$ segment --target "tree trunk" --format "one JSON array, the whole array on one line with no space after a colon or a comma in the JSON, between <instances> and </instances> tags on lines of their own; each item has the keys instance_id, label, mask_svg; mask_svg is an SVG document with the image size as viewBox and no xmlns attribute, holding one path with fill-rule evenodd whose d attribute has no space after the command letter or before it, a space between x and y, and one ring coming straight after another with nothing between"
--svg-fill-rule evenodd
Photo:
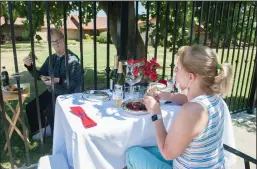
<instances>
[{"instance_id":1,"label":"tree trunk","mask_svg":"<svg viewBox=\"0 0 257 169\"><path fill-rule=\"evenodd\" d=\"M134 56L135 50L136 48L136 54L135 58L139 59L137 58L145 57L145 50L144 52L145 45L143 40L138 29L136 30L135 29L136 22L135 18L135 14L134 1L130 1L129 4L129 21L128 26L129 24L128 35L128 45L127 50L128 48L127 54L128 58L133 58ZM116 17L120 15L120 2L109 2L108 2L103 1L99 2L100 7L104 10L107 15L108 7L108 3L109 3L110 19L110 35L115 46L115 47L117 51L117 23L118 17ZM135 36L135 31L138 31L137 32L137 39Z\"/></svg>"}]
</instances>

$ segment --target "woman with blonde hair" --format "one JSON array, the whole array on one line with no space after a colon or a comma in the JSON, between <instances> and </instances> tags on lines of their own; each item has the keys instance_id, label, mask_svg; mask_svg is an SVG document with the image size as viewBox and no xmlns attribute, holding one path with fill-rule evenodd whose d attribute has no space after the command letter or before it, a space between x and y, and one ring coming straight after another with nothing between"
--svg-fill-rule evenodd
<instances>
[{"instance_id":1,"label":"woman with blonde hair","mask_svg":"<svg viewBox=\"0 0 257 169\"><path fill-rule=\"evenodd\" d=\"M177 54L178 58L175 70L176 74L176 83L180 89L185 94L172 94L164 92L155 91L152 96L145 96L144 101L147 110L152 114L152 118L155 128L158 147L131 147L126 154L126 161L128 169L162 169L171 168L178 169L189 168L193 169L206 168L210 169L219 168L224 168L225 164L224 155L223 143L222 139L224 127L224 113L227 107L221 96L229 92L232 75L232 68L229 63L219 64L216 53L209 48L201 45L195 45L191 46L185 46L180 48ZM167 133L165 129L162 118L159 100L168 100L182 105L180 110L170 127Z\"/></svg>"}]
</instances>

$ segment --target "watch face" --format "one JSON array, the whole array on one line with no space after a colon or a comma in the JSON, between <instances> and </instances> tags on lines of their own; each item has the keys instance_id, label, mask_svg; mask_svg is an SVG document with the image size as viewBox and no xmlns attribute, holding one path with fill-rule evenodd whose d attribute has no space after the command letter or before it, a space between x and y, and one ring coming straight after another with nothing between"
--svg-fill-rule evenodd
<instances>
[{"instance_id":1,"label":"watch face","mask_svg":"<svg viewBox=\"0 0 257 169\"><path fill-rule=\"evenodd\" d=\"M152 116L152 121L156 121L158 118L156 114Z\"/></svg>"}]
</instances>

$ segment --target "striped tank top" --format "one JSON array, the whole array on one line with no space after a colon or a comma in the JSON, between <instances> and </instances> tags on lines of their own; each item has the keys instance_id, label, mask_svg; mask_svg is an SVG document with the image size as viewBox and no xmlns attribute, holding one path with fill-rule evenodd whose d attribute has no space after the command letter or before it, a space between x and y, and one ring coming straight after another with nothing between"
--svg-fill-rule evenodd
<instances>
[{"instance_id":1,"label":"striped tank top","mask_svg":"<svg viewBox=\"0 0 257 169\"><path fill-rule=\"evenodd\" d=\"M218 95L208 95L206 96L199 96L193 99L191 102L195 102L199 103L207 109L209 115L209 119L206 127L203 132L196 136L182 154L178 158L174 159L173 164L174 169L224 169L224 153L222 140L224 121L224 106L223 99Z\"/></svg>"}]
</instances>

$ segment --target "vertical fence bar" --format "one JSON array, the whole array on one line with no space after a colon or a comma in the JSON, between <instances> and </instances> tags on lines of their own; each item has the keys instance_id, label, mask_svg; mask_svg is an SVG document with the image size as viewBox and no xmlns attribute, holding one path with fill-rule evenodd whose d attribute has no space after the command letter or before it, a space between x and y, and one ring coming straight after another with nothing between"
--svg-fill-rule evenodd
<instances>
[{"instance_id":1,"label":"vertical fence bar","mask_svg":"<svg viewBox=\"0 0 257 169\"><path fill-rule=\"evenodd\" d=\"M240 13L242 4L242 0L241 2L239 2L238 14L237 17L236 30L234 40L233 48L233 52L232 57L233 55L231 63L232 65L234 61L235 48L237 39L238 28L240 17Z\"/></svg>"},{"instance_id":2,"label":"vertical fence bar","mask_svg":"<svg viewBox=\"0 0 257 169\"><path fill-rule=\"evenodd\" d=\"M197 42L199 45L200 38L200 34L201 24L203 12L203 7L204 3L205 2L201 1L201 7L199 20L198 31L198 35Z\"/></svg>"},{"instance_id":3,"label":"vertical fence bar","mask_svg":"<svg viewBox=\"0 0 257 169\"><path fill-rule=\"evenodd\" d=\"M249 69L250 70L252 69L253 71L254 73L254 68L253 70L252 67L252 62L254 62L253 59L255 45L256 41L257 33L257 28L255 31L255 35L254 37L252 50L250 62ZM250 77L250 72L249 70L248 73L246 83L249 84L248 81L249 83ZM245 89L245 95L247 91L249 89L251 89L251 85L250 84L248 89L248 85ZM249 50L249 49L251 45L249 43L247 54L248 56ZM247 106L247 103L245 99L244 105ZM249 98L248 96L248 98L247 101Z\"/></svg>"},{"instance_id":4,"label":"vertical fence bar","mask_svg":"<svg viewBox=\"0 0 257 169\"><path fill-rule=\"evenodd\" d=\"M0 115L1 119L0 124L4 125L3 126L6 139L8 149L8 153L9 159L11 163L11 168L14 169L14 161L12 153L12 149L11 142L8 132L8 125L5 113L6 113L4 102L4 100L2 90L2 80L0 80L0 101L1 107L0 111L1 117ZM0 45L1 47L1 43Z\"/></svg>"},{"instance_id":5,"label":"vertical fence bar","mask_svg":"<svg viewBox=\"0 0 257 169\"><path fill-rule=\"evenodd\" d=\"M173 42L172 46L173 44L172 57L172 62L170 66L171 68L171 78L173 78L173 69L175 65L174 63L175 57L175 52L176 48L175 50L176 36L177 25L178 11L178 2L176 2L176 7L175 20L174 24L173 37Z\"/></svg>"},{"instance_id":6,"label":"vertical fence bar","mask_svg":"<svg viewBox=\"0 0 257 169\"><path fill-rule=\"evenodd\" d=\"M241 103L241 97L243 88L243 84L245 79L245 74L247 66L248 60L248 55L246 55L246 58L244 62L245 62L245 67L244 65L245 69L244 68L243 73L242 73L243 61L245 52L245 48L247 40L248 29L250 21L251 13L252 6L250 6L247 22L246 30L245 35L243 47L243 51L241 65L240 64L238 83L237 90L239 90L240 81L241 75L242 74L243 74L243 78L241 83L241 87L239 95L238 104L237 104L239 108L239 104ZM251 29L250 34L252 34L252 26ZM254 12L253 13L254 15ZM253 24L252 25L253 27Z\"/></svg>"},{"instance_id":7,"label":"vertical fence bar","mask_svg":"<svg viewBox=\"0 0 257 169\"><path fill-rule=\"evenodd\" d=\"M226 16L227 20L226 25L224 38L223 42L222 55L221 63L223 63L224 54L225 46L226 42L227 43L226 39L227 41L227 34L228 28L229 18L230 6L230 2L228 1L227 18ZM228 62L228 58L227 57L226 62Z\"/></svg>"},{"instance_id":8,"label":"vertical fence bar","mask_svg":"<svg viewBox=\"0 0 257 169\"><path fill-rule=\"evenodd\" d=\"M241 32L239 44L237 58L235 62L237 64L235 66L234 79L235 80L237 76L237 69L239 61L240 50L242 39L242 34L244 25L246 10L246 3L244 3L244 10L243 19L241 27ZM234 88L235 84L234 86L233 84L232 89L232 94L234 90ZM236 98L237 94L237 92L235 96ZM235 99L234 102L235 104Z\"/></svg>"},{"instance_id":9,"label":"vertical fence bar","mask_svg":"<svg viewBox=\"0 0 257 169\"><path fill-rule=\"evenodd\" d=\"M147 60L148 48L148 39L149 25L149 3L151 2L147 1L146 4L146 18L147 16L146 21L146 30L145 45L145 57Z\"/></svg>"},{"instance_id":10,"label":"vertical fence bar","mask_svg":"<svg viewBox=\"0 0 257 169\"><path fill-rule=\"evenodd\" d=\"M135 16L135 43L134 41L135 45L134 54L134 59L136 59L137 51L138 48L137 45L138 29L138 1L136 1L136 5Z\"/></svg>"},{"instance_id":11,"label":"vertical fence bar","mask_svg":"<svg viewBox=\"0 0 257 169\"><path fill-rule=\"evenodd\" d=\"M107 11L107 64L106 69L107 85L107 89L111 88L110 87L110 70L111 72L110 65L110 2L108 2Z\"/></svg>"},{"instance_id":12,"label":"vertical fence bar","mask_svg":"<svg viewBox=\"0 0 257 169\"><path fill-rule=\"evenodd\" d=\"M194 20L195 10L195 6L196 2L194 1L193 0L192 14L191 22L190 35L190 45L192 45L192 39L194 27Z\"/></svg>"},{"instance_id":13,"label":"vertical fence bar","mask_svg":"<svg viewBox=\"0 0 257 169\"><path fill-rule=\"evenodd\" d=\"M206 45L208 37L208 27L210 16L210 11L211 3L212 2L208 1L208 7L207 20L205 26L205 34L204 45Z\"/></svg>"},{"instance_id":14,"label":"vertical fence bar","mask_svg":"<svg viewBox=\"0 0 257 169\"><path fill-rule=\"evenodd\" d=\"M7 146L8 150L8 154L11 165L11 168L14 169L14 163L11 146L11 141L8 135L8 124L5 113L6 113L4 101L2 89L2 74L0 74L1 79L0 82L0 107L1 105L0 110L0 125L3 125L3 128L6 139ZM1 65L2 53L1 49L3 48L1 48L2 46L0 42L0 65ZM1 4L2 5L0 2L0 8L2 7ZM0 73L1 71L1 66L0 67ZM1 163L1 159L0 157L0 161ZM0 168L2 168L1 166L0 164ZM3 134L1 133L0 133L1 135ZM1 127L2 129L2 126Z\"/></svg>"},{"instance_id":15,"label":"vertical fence bar","mask_svg":"<svg viewBox=\"0 0 257 169\"><path fill-rule=\"evenodd\" d=\"M11 165L11 168L14 169L14 161L12 153L12 150L11 141L8 134L8 123L6 118L6 114L4 101L2 90L2 80L0 80L0 107L1 105L0 110L0 125L4 126L3 127L3 129L6 139L7 146L8 150L8 154ZM2 64L1 65L2 53L1 48L2 46L0 42L0 73L1 71L1 66ZM0 9L2 9L2 3L0 3ZM2 74L0 74L0 79L2 79ZM0 157L0 161L1 163L1 159ZM1 164L0 167L1 168L2 168ZM2 134L1 132L0 134Z\"/></svg>"},{"instance_id":16,"label":"vertical fence bar","mask_svg":"<svg viewBox=\"0 0 257 169\"><path fill-rule=\"evenodd\" d=\"M250 169L250 164L248 160L244 159L245 169Z\"/></svg>"},{"instance_id":17,"label":"vertical fence bar","mask_svg":"<svg viewBox=\"0 0 257 169\"><path fill-rule=\"evenodd\" d=\"M9 1L8 4L8 9L10 18L10 23L11 35L12 41L13 53L15 69L15 76L17 84L18 92L18 99L20 111L20 116L22 123L22 129L24 137L24 141L26 154L26 161L28 166L31 165L30 157L29 152L29 144L27 138L28 138L25 124L23 123L24 121L24 114L22 104L22 99L20 87L20 76L18 66L18 62L16 50L14 27L13 13L12 2Z\"/></svg>"},{"instance_id":18,"label":"vertical fence bar","mask_svg":"<svg viewBox=\"0 0 257 169\"><path fill-rule=\"evenodd\" d=\"M254 62L253 73L251 83L250 91L248 99L248 111L246 111L250 114L252 114L254 110L254 105L255 103L256 106L256 102L254 103L254 101L256 92L257 88L256 90L257 82L257 49L256 52L254 61L255 63Z\"/></svg>"},{"instance_id":19,"label":"vertical fence bar","mask_svg":"<svg viewBox=\"0 0 257 169\"><path fill-rule=\"evenodd\" d=\"M211 47L212 49L213 45L213 41L214 37L216 34L215 30L216 24L217 9L218 8L217 5L218 7L218 2L215 2L215 7L214 11L216 11L214 13L212 25L211 40L210 48Z\"/></svg>"},{"instance_id":20,"label":"vertical fence bar","mask_svg":"<svg viewBox=\"0 0 257 169\"><path fill-rule=\"evenodd\" d=\"M234 19L234 15L236 7L236 2L232 2L234 3L233 8L232 12L233 10L231 25L230 29L229 38L227 50L227 56L226 60L228 60L229 56L230 47L232 36Z\"/></svg>"},{"instance_id":21,"label":"vertical fence bar","mask_svg":"<svg viewBox=\"0 0 257 169\"><path fill-rule=\"evenodd\" d=\"M79 1L79 30L80 46L80 56L81 72L82 72L81 75L81 92L85 91L84 90L84 72L85 74L84 70L83 55L83 30L82 23L83 25L82 14L82 1Z\"/></svg>"},{"instance_id":22,"label":"vertical fence bar","mask_svg":"<svg viewBox=\"0 0 257 169\"><path fill-rule=\"evenodd\" d=\"M238 102L240 99L239 100L240 96L237 95L239 90L241 75L243 64L244 60L245 48L245 40L247 39L244 39L243 46L243 52L241 56L241 63L239 69L238 78L238 82L236 90L236 95L238 98L236 98L235 102L235 104L237 100L237 103L237 108L238 110L239 106L238 104L241 102ZM247 38L248 29L250 16L251 12L251 5L250 8L248 16L246 30L246 34L245 38ZM240 38L240 43L241 45L242 35L243 37L244 23L245 21L243 17L243 19L242 28ZM247 7L245 4L245 8L244 11L246 11ZM240 53L240 49L238 52L238 56Z\"/></svg>"},{"instance_id":23,"label":"vertical fence bar","mask_svg":"<svg viewBox=\"0 0 257 169\"><path fill-rule=\"evenodd\" d=\"M4 100L2 90L2 80L0 80L0 101L1 107L0 111L1 117L1 121L0 121L3 125L5 135L8 149L8 153L9 159L11 163L11 168L14 169L14 161L12 153L12 149L11 142L8 132L8 125L5 113L6 113L4 102ZM1 43L0 45L1 47Z\"/></svg>"},{"instance_id":24,"label":"vertical fence bar","mask_svg":"<svg viewBox=\"0 0 257 169\"><path fill-rule=\"evenodd\" d=\"M94 0L93 5L93 12L94 24L93 22L94 26L94 89L97 90L97 51L96 36L97 33L96 30L97 32L96 27L96 14L97 16L96 11L96 3Z\"/></svg>"},{"instance_id":25,"label":"vertical fence bar","mask_svg":"<svg viewBox=\"0 0 257 169\"><path fill-rule=\"evenodd\" d=\"M159 24L160 10L160 6L161 4L159 3L162 3L157 1L156 4L157 7L156 12L156 30L155 34L156 32L155 37L155 45L154 58L157 58L157 54L158 42L158 32Z\"/></svg>"},{"instance_id":26,"label":"vertical fence bar","mask_svg":"<svg viewBox=\"0 0 257 169\"><path fill-rule=\"evenodd\" d=\"M187 12L188 2L187 1L185 2L184 11L183 25L182 36L182 47L184 45L185 33L186 22L186 18Z\"/></svg>"},{"instance_id":27,"label":"vertical fence bar","mask_svg":"<svg viewBox=\"0 0 257 169\"><path fill-rule=\"evenodd\" d=\"M218 29L218 37L216 47L216 53L218 53L219 46L220 36L220 30L222 22L224 11L224 3L225 3L223 0L222 5L221 12L220 21Z\"/></svg>"},{"instance_id":28,"label":"vertical fence bar","mask_svg":"<svg viewBox=\"0 0 257 169\"><path fill-rule=\"evenodd\" d=\"M231 64L232 66L234 61L235 48L237 39L238 27L239 24L240 14L242 2L239 2L238 13L237 18L236 29L234 37L235 35L234 39L233 50ZM230 97L228 105L231 105L231 103L233 95L233 89L235 78L235 77L234 75L233 82L233 83Z\"/></svg>"},{"instance_id":29,"label":"vertical fence bar","mask_svg":"<svg viewBox=\"0 0 257 169\"><path fill-rule=\"evenodd\" d=\"M55 96L54 92L55 90L53 80L54 76L53 67L53 59L52 52L51 41L50 26L50 14L49 3L50 2L46 1L46 12L47 24L47 28L48 34L47 32L48 43L49 57L50 73L51 80L52 94L52 100L53 112L55 112Z\"/></svg>"},{"instance_id":30,"label":"vertical fence bar","mask_svg":"<svg viewBox=\"0 0 257 169\"><path fill-rule=\"evenodd\" d=\"M169 27L169 23L170 9L170 3L169 1L165 2L167 3L166 8L166 14L165 12L166 17L165 20L166 18L165 23L166 27L165 28L165 32L164 47L164 53L163 64L163 68L162 79L166 78L165 77L166 65L166 55L167 43L167 39Z\"/></svg>"},{"instance_id":31,"label":"vertical fence bar","mask_svg":"<svg viewBox=\"0 0 257 169\"><path fill-rule=\"evenodd\" d=\"M30 1L28 1L28 13L29 25L30 33L31 51L32 55L33 69L33 73L36 74L36 64L35 59L34 42L33 30L32 7L32 2ZM39 101L38 86L37 79L38 78L34 77L35 92L36 98L36 108L39 127L40 131L40 135L41 151L42 153L44 150L44 144L42 128L41 120L40 109Z\"/></svg>"},{"instance_id":32,"label":"vertical fence bar","mask_svg":"<svg viewBox=\"0 0 257 169\"><path fill-rule=\"evenodd\" d=\"M68 45L67 42L67 2L65 1L64 0L62 4L63 6L63 13L64 29L64 36L65 52L65 63L66 73L67 89L69 89L70 78L69 77L69 65L68 60L69 60L67 45Z\"/></svg>"},{"instance_id":33,"label":"vertical fence bar","mask_svg":"<svg viewBox=\"0 0 257 169\"><path fill-rule=\"evenodd\" d=\"M251 67L252 67L253 53L255 45L254 45L256 41L257 31L257 29L255 29L255 33L254 37L252 50L253 50L251 55L249 69L246 82L248 85L250 83L247 83L249 80L250 75L250 71L252 69L253 71L254 73L254 66L253 69ZM252 33L253 29L253 25L256 14L255 11L256 13L256 5L253 12L253 17L252 21L251 30L249 41L248 45L249 44L247 51L247 58L248 56L250 51L251 41ZM246 95L248 87L247 85L245 88L244 94L243 98L244 97L245 99ZM243 104L245 108L246 107L247 109L247 105L245 105L246 101L248 98L244 100ZM245 74L244 75L245 77Z\"/></svg>"}]
</instances>

